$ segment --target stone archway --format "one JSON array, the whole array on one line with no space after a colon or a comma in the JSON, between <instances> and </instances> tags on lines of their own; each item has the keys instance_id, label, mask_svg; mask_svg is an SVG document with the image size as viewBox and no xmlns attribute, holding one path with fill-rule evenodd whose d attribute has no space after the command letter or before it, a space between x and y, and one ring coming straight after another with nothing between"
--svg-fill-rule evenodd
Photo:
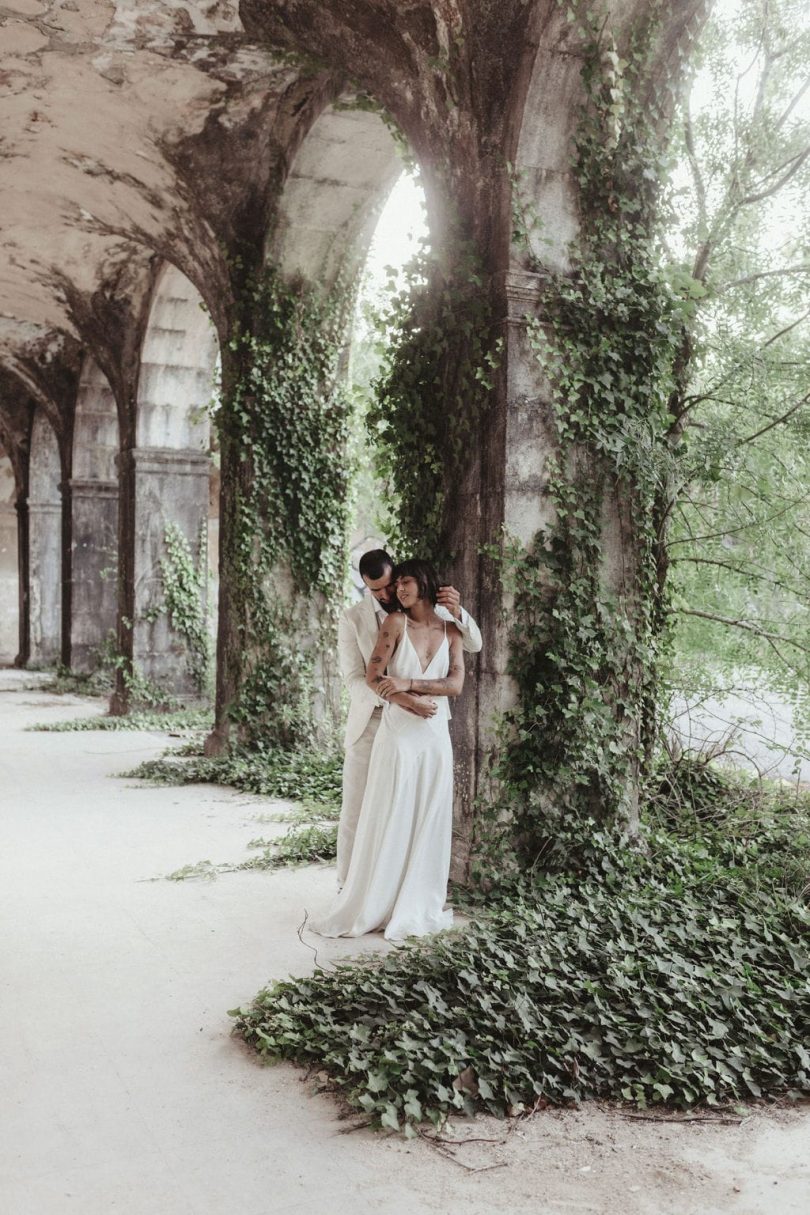
<instances>
[{"instance_id":1,"label":"stone archway","mask_svg":"<svg viewBox=\"0 0 810 1215\"><path fill-rule=\"evenodd\" d=\"M137 396L136 445L133 451L134 493L133 533L134 557L133 661L137 671L158 688L175 695L192 695L199 690L187 669L185 641L172 630L163 607L164 589L161 562L166 559L166 530L176 526L190 547L195 560L206 566L206 525L209 507L210 453L209 408L218 349L216 333L199 292L177 268L167 263L161 271L156 284L142 348Z\"/></svg>"},{"instance_id":2,"label":"stone archway","mask_svg":"<svg viewBox=\"0 0 810 1215\"><path fill-rule=\"evenodd\" d=\"M58 438L43 409L38 406L34 414L31 435L28 500L29 541L30 649L29 663L40 668L57 664L61 655L62 597L62 473Z\"/></svg>"},{"instance_id":3,"label":"stone archway","mask_svg":"<svg viewBox=\"0 0 810 1215\"><path fill-rule=\"evenodd\" d=\"M340 303L349 302L352 288L364 260L380 210L402 168L394 139L380 115L347 96L325 107L312 124L293 157L276 206L275 222L267 236L264 261L289 283L325 296L336 291ZM238 554L230 531L237 526L237 494L251 492L244 482L251 474L243 452L230 443L223 451L222 572L218 637L217 726L206 747L214 755L227 747L230 711L238 704L248 669L265 642L261 636L252 637L248 590L240 585ZM335 688L334 645L314 640L322 637L320 604L313 598L299 597L292 608L295 624L294 648L301 645L315 656L315 671L316 717L332 707ZM292 595L288 569L277 567L272 593L283 602ZM237 365L224 350L226 381L251 373L248 360ZM244 316L250 317L249 301Z\"/></svg>"},{"instance_id":4,"label":"stone archway","mask_svg":"<svg viewBox=\"0 0 810 1215\"><path fill-rule=\"evenodd\" d=\"M119 444L119 430L116 403L108 381L94 360L87 355L82 368L77 395L73 434L72 476L70 483L71 511L70 666L77 672L90 672L99 665L102 648L109 637L115 633L117 596L118 528L118 482L116 460Z\"/></svg>"},{"instance_id":5,"label":"stone archway","mask_svg":"<svg viewBox=\"0 0 810 1215\"><path fill-rule=\"evenodd\" d=\"M300 276L308 281L331 285L340 274L351 280L365 258L381 208L403 168L392 134L378 113L364 109L352 109L350 98L327 107L311 127L294 160L280 201L277 225L270 241L271 255L286 276Z\"/></svg>"}]
</instances>

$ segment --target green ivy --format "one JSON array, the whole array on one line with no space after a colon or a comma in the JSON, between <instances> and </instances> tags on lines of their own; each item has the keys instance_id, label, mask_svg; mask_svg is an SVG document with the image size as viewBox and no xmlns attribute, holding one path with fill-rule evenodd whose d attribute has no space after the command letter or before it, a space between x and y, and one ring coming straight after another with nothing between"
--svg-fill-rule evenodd
<instances>
[{"instance_id":1,"label":"green ivy","mask_svg":"<svg viewBox=\"0 0 810 1215\"><path fill-rule=\"evenodd\" d=\"M195 562L191 546L180 528L175 523L168 523L164 533L164 553L160 560L163 595L163 607L173 630L181 636L186 646L188 667L198 693L202 695L210 690L211 662L211 646L205 610L207 572L205 528L201 533L198 546L199 560Z\"/></svg>"},{"instance_id":2,"label":"green ivy","mask_svg":"<svg viewBox=\"0 0 810 1215\"><path fill-rule=\"evenodd\" d=\"M500 360L501 340L494 333L490 299L472 252L460 247L455 257L444 259L455 267L449 276L435 259L423 251L406 267L404 287L392 297L378 324L384 346L382 372L372 386L374 399L366 419L376 456L377 470L390 506L385 530L398 552L428 554L439 567L454 559L449 526L454 493L460 488L493 385L492 378Z\"/></svg>"},{"instance_id":3,"label":"green ivy","mask_svg":"<svg viewBox=\"0 0 810 1215\"><path fill-rule=\"evenodd\" d=\"M216 418L223 453L229 452L241 469L232 525L225 532L228 549L226 565L237 607L241 695L228 714L239 725L241 742L251 745L261 741L289 749L313 738L314 654L307 640L309 608L317 608L322 648L328 650L347 571L346 542L351 472L347 460L351 404L341 374L348 296L341 287L328 296L300 282L287 282L273 266L249 280L242 294L242 315L229 349L223 371L223 401Z\"/></svg>"},{"instance_id":4,"label":"green ivy","mask_svg":"<svg viewBox=\"0 0 810 1215\"><path fill-rule=\"evenodd\" d=\"M781 798L776 826L736 815L732 795L727 800L730 829L698 830L644 832L644 849L634 850L616 832L600 831L593 821L578 824L579 837L560 840L559 866L529 882L522 876L488 911L477 909L470 927L402 948L385 957L340 964L332 971L272 984L250 1005L233 1011L238 1031L262 1055L325 1069L350 1105L391 1130L484 1108L499 1117L533 1110L537 1102L567 1104L594 1097L630 1102L636 1106L718 1104L785 1093L797 1097L810 1094L810 1053L806 1047L810 1012L810 919L806 905L784 888L778 862L789 859L791 838L810 837L807 799Z\"/></svg>"}]
</instances>

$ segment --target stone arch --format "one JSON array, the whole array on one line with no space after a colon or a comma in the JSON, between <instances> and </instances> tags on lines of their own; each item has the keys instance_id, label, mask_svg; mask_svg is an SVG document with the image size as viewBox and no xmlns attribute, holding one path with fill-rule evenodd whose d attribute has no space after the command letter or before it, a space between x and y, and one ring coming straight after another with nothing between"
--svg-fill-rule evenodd
<instances>
[{"instance_id":1,"label":"stone arch","mask_svg":"<svg viewBox=\"0 0 810 1215\"><path fill-rule=\"evenodd\" d=\"M19 639L19 583L18 528L16 507L17 491L15 472L11 458L0 440L0 666L12 663L18 651Z\"/></svg>"},{"instance_id":2,"label":"stone arch","mask_svg":"<svg viewBox=\"0 0 810 1215\"><path fill-rule=\"evenodd\" d=\"M58 437L43 409L38 406L34 413L31 432L28 485L30 630L30 662L37 666L50 667L59 661L61 654L62 598L62 472Z\"/></svg>"},{"instance_id":3,"label":"stone arch","mask_svg":"<svg viewBox=\"0 0 810 1215\"><path fill-rule=\"evenodd\" d=\"M280 201L278 216L270 247L270 255L285 275L330 284L342 273L355 274L364 259L382 206L404 167L390 130L377 112L351 107L351 99L345 98L327 107L313 124L293 160Z\"/></svg>"},{"instance_id":4,"label":"stone arch","mask_svg":"<svg viewBox=\"0 0 810 1215\"><path fill-rule=\"evenodd\" d=\"M72 475L70 482L71 526L70 597L70 666L80 672L91 672L100 664L103 646L116 628L118 541L118 488L117 456L119 448L119 429L116 402L109 382L93 358L87 355L83 362L77 393L73 432Z\"/></svg>"},{"instance_id":5,"label":"stone arch","mask_svg":"<svg viewBox=\"0 0 810 1215\"><path fill-rule=\"evenodd\" d=\"M208 405L212 392L212 378L218 351L216 334L201 295L188 279L173 265L166 263L160 271L155 285L141 353L137 401L136 446L142 448L207 452L209 441Z\"/></svg>"},{"instance_id":6,"label":"stone arch","mask_svg":"<svg viewBox=\"0 0 810 1215\"><path fill-rule=\"evenodd\" d=\"M575 54L560 55L557 50L562 33L560 29L549 27L539 45L518 117L514 160L515 170L513 187L529 204L533 213L542 221L542 230L537 233L543 243L530 249L551 270L563 270L568 268L568 246L577 233L579 223L577 193L572 173L572 157L582 91L581 58ZM513 259L519 265L526 263L526 250L513 247ZM561 14L553 25L565 29L565 19ZM535 246L530 233L529 244Z\"/></svg>"},{"instance_id":7,"label":"stone arch","mask_svg":"<svg viewBox=\"0 0 810 1215\"><path fill-rule=\"evenodd\" d=\"M161 689L176 695L192 695L196 690L186 662L185 642L172 631L165 613L159 611L165 599L161 563L166 554L165 533L170 524L179 528L191 547L196 560L206 565L206 531L209 508L211 473L209 408L218 353L217 335L199 292L176 266L166 263L157 277L141 351L133 457L134 491L133 531L134 561L133 662L138 670Z\"/></svg>"}]
</instances>

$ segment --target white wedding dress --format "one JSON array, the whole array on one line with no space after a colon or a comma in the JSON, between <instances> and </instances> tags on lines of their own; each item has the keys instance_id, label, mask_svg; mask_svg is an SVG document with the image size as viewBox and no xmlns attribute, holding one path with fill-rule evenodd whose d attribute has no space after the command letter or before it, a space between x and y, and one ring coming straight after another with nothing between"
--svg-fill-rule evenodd
<instances>
[{"instance_id":1,"label":"white wedding dress","mask_svg":"<svg viewBox=\"0 0 810 1215\"><path fill-rule=\"evenodd\" d=\"M359 936L384 927L388 940L435 933L452 925L452 911L444 909L451 856L453 781L453 758L448 725L449 709L446 697L437 697L438 709L433 718L421 718L391 703L385 705L372 749L367 783L346 882L327 916L311 926L322 936ZM388 674L407 679L442 679L449 671L449 645L446 635L424 672L408 635L407 618L403 636L387 668Z\"/></svg>"}]
</instances>

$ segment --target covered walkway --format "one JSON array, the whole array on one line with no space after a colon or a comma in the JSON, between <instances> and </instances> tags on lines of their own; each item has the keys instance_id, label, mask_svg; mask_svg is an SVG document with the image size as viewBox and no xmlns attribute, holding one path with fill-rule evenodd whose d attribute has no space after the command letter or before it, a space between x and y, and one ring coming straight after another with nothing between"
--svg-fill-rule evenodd
<instances>
[{"instance_id":1,"label":"covered walkway","mask_svg":"<svg viewBox=\"0 0 810 1215\"><path fill-rule=\"evenodd\" d=\"M599 1108L545 1114L509 1129L489 1118L460 1126L459 1135L491 1140L457 1148L377 1135L339 1118L339 1107L291 1067L264 1068L231 1036L226 1008L248 1000L269 978L308 971L313 955L296 936L303 910L327 899L334 878L330 869L228 874L213 882L149 881L189 863L244 859L247 840L274 829L255 820L269 805L217 787L148 789L115 775L163 749L165 736L133 732L29 733L26 724L100 711L100 703L36 691L37 675L0 670L0 901L2 928L0 1031L3 1107L0 1143L0 1207L6 1215L154 1215L220 1215L237 1210L281 1214L488 1215L507 1211L701 1215L731 1211L752 1215L804 1213L810 1177L810 1119L794 1111L756 1114L738 1126L652 1124ZM338 942L326 945L325 958L344 952Z\"/></svg>"}]
</instances>

